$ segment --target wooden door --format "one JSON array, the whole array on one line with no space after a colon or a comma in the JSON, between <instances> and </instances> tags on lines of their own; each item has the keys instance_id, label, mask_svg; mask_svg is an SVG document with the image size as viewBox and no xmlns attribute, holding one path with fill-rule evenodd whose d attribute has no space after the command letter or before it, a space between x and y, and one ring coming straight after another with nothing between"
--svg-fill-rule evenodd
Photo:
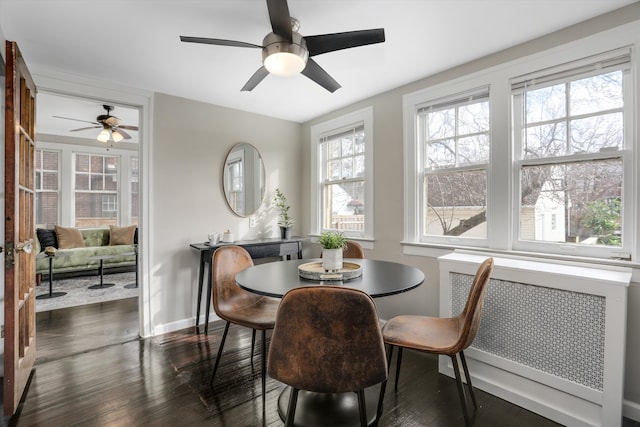
<instances>
[{"instance_id":1,"label":"wooden door","mask_svg":"<svg viewBox=\"0 0 640 427\"><path fill-rule=\"evenodd\" d=\"M35 254L32 250L35 232L35 176L34 172L35 160L35 104L36 88L16 43L6 41L5 144L5 296L4 308L5 312L4 401L4 415L11 415L15 413L32 371L35 359L36 344L35 323Z\"/></svg>"}]
</instances>

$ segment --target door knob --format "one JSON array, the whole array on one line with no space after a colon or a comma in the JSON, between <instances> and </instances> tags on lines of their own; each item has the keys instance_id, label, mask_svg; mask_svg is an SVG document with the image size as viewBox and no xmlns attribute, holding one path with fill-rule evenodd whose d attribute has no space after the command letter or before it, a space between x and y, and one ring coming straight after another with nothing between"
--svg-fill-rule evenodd
<instances>
[{"instance_id":1,"label":"door knob","mask_svg":"<svg viewBox=\"0 0 640 427\"><path fill-rule=\"evenodd\" d=\"M19 252L23 252L27 254L29 254L32 252L33 248L32 242L29 240L24 243L16 245L16 251Z\"/></svg>"}]
</instances>

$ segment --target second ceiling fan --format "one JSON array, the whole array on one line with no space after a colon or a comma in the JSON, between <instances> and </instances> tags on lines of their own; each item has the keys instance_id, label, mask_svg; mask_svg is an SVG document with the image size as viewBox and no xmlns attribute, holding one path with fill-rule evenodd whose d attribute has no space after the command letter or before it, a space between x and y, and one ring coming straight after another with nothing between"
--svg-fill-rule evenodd
<instances>
[{"instance_id":1,"label":"second ceiling fan","mask_svg":"<svg viewBox=\"0 0 640 427\"><path fill-rule=\"evenodd\" d=\"M270 20L273 31L266 35L261 46L240 41L200 37L180 36L180 41L185 42L262 49L263 65L254 73L241 90L250 91L254 88L270 73L285 76L301 73L332 93L342 86L315 62L311 57L325 53L355 47L384 42L385 36L383 28L336 33L311 36L302 36L298 31L299 27L298 21L290 16L287 0L266 0Z\"/></svg>"}]
</instances>

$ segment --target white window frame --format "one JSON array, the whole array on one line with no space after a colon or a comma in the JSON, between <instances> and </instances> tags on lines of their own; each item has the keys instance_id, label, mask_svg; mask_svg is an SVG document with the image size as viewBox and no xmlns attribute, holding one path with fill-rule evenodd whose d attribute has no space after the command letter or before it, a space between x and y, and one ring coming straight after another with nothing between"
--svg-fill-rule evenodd
<instances>
[{"instance_id":1,"label":"white window frame","mask_svg":"<svg viewBox=\"0 0 640 427\"><path fill-rule=\"evenodd\" d=\"M349 127L356 127L360 125L364 127L365 161L364 189L366 202L364 208L365 226L363 232L344 231L345 236L364 242L364 247L368 249L372 248L366 241L374 241L374 221L373 160L374 133L373 128L373 107L368 107L328 121L312 126L310 131L311 137L311 163L310 234L318 236L323 232L323 194L322 171L323 161L321 151L321 141L324 136L336 133Z\"/></svg>"},{"instance_id":2,"label":"white window frame","mask_svg":"<svg viewBox=\"0 0 640 427\"><path fill-rule=\"evenodd\" d=\"M582 255L572 251L542 252L532 252L519 248L514 248L514 195L520 192L514 187L520 183L512 178L515 172L512 142L513 124L511 114L511 82L514 78L625 47L630 45L632 52L631 64L632 92L631 102L637 103L640 98L640 73L636 70L638 61L637 54L640 40L637 36L638 24L619 27L562 45L465 74L458 72L457 77L447 81L440 78L438 83L403 96L404 166L404 232L402 244L404 254L433 257L443 255L453 249L469 247L465 242L453 239L447 242L421 242L419 232L418 198L421 187L417 184L419 147L416 141L415 113L420 105L432 99L444 98L483 85L490 85L491 137L492 144L489 168L488 191L488 249L495 253L510 254L573 261L598 262L617 265L624 261ZM638 144L640 120L637 111L626 125L627 132L632 132L632 136L625 135L626 141L636 144L635 150L627 156L632 165L625 173L624 180L631 194L625 196L623 211L625 221L630 222L638 229L640 206L640 186L636 183L640 174L640 150ZM631 235L625 230L627 242L631 247L631 263L637 263L640 256L640 236ZM624 258L628 255L622 251L617 257Z\"/></svg>"},{"instance_id":3,"label":"white window frame","mask_svg":"<svg viewBox=\"0 0 640 427\"><path fill-rule=\"evenodd\" d=\"M42 188L44 180L44 170L40 169L41 177L40 184L40 188L35 189L36 193L57 193L57 223L59 223L61 214L61 180L62 170L61 172L62 155L61 151L57 149L44 149L37 147L35 150L43 152L52 152L57 153L58 159L57 180L57 190L46 190Z\"/></svg>"},{"instance_id":4,"label":"white window frame","mask_svg":"<svg viewBox=\"0 0 640 427\"><path fill-rule=\"evenodd\" d=\"M487 178L487 185L485 198L487 202L486 211L487 222L489 218L489 158L486 163L447 167L439 169L430 169L426 163L428 159L425 158L426 148L425 146L427 142L424 138L424 133L420 123L421 110L441 104L451 104L455 106L467 105L461 100L475 98L481 96L489 101L490 88L485 86L471 89L462 93L457 93L444 98L433 99L416 106L415 115L416 144L419 153L416 157L418 197L417 205L418 213L418 237L421 242L433 243L464 242L465 246L484 247L488 245L486 238L438 235L426 235L425 230L427 226L425 222L426 214L422 209L426 204L424 187L428 176L433 176L444 173L451 174L479 171L485 171ZM490 121L489 134L489 140L491 140L491 123ZM457 140L459 136L456 130L456 135L451 138ZM490 146L489 155L492 151ZM491 111L489 115L491 121Z\"/></svg>"},{"instance_id":5,"label":"white window frame","mask_svg":"<svg viewBox=\"0 0 640 427\"><path fill-rule=\"evenodd\" d=\"M496 149L494 129L499 122L494 111L494 95L493 82L487 74L471 79L463 79L446 84L437 85L403 96L404 144L403 150L404 162L404 232L403 243L417 247L451 248L456 247L489 247L489 237L491 233L492 224L500 220L500 214L494 218L493 210L495 187L504 183L495 182L493 171L496 157L504 152ZM487 238L467 238L459 236L437 236L433 235L423 236L422 232L424 215L421 208L423 201L424 164L425 164L423 145L419 134L418 117L419 111L426 106L439 103L443 100L454 100L465 94L477 93L482 88L488 88L489 94L490 124L490 138L491 144L489 162L485 167L487 172ZM406 245L404 253L415 255L435 255ZM476 165L471 169L478 169Z\"/></svg>"},{"instance_id":6,"label":"white window frame","mask_svg":"<svg viewBox=\"0 0 640 427\"><path fill-rule=\"evenodd\" d=\"M629 258L632 252L635 223L633 210L631 208L636 184L633 179L634 161L634 150L637 144L634 140L634 115L633 88L634 84L630 64L619 65L618 57L631 54L630 48L627 47L564 64L532 73L526 76L520 76L512 80L517 85L522 85L524 81L538 81L548 76L546 84L541 84L536 87L546 87L550 84L566 83L586 77L619 70L623 72L623 97L625 104L622 109L624 126L624 146L619 151L575 154L537 159L524 159L520 157L523 143L521 128L518 123L522 121L523 104L522 89L514 89L512 99L513 129L514 165L512 178L513 184L513 249L519 251L546 253L563 253L579 256L599 258ZM520 208L520 172L524 166L555 164L569 164L576 161L603 160L621 158L623 165L623 188L622 193L623 209L622 213L623 223L623 239L621 247L598 245L587 245L572 243L561 243L520 239ZM610 68L604 68L608 62L613 62Z\"/></svg>"},{"instance_id":7,"label":"white window frame","mask_svg":"<svg viewBox=\"0 0 640 427\"><path fill-rule=\"evenodd\" d=\"M117 176L118 183L126 183L126 185L119 185L118 196L118 222L120 226L131 225L131 187L130 183L131 171L131 157L140 158L138 151L114 148L110 148L106 153L104 147L83 146L80 151L78 145L60 142L53 140L45 140L46 136L36 142L36 149L60 152L59 165L60 169L59 202L59 225L73 227L75 223L75 191L74 187L75 175L74 159L76 153L95 155L109 155L119 157L119 172Z\"/></svg>"}]
</instances>

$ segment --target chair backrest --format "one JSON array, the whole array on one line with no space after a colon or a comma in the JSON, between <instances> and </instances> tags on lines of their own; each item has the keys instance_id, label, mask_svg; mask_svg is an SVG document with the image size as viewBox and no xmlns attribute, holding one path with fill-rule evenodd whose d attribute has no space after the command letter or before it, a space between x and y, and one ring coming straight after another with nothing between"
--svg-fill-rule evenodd
<instances>
[{"instance_id":1,"label":"chair backrest","mask_svg":"<svg viewBox=\"0 0 640 427\"><path fill-rule=\"evenodd\" d=\"M334 286L320 285L293 289L284 295L279 307L271 340L268 361L268 376L298 389L326 393L337 393L361 390L384 381L387 377L387 367L383 340L374 303L370 296L359 290Z\"/></svg>"},{"instance_id":2,"label":"chair backrest","mask_svg":"<svg viewBox=\"0 0 640 427\"><path fill-rule=\"evenodd\" d=\"M215 250L213 255L211 272L212 276L212 301L214 309L217 315L226 320L225 313L231 311L254 304L255 300L259 296L246 291L241 288L236 284L235 275L239 272L254 265L250 254L243 248L239 246L232 245L228 246L223 246Z\"/></svg>"},{"instance_id":3,"label":"chair backrest","mask_svg":"<svg viewBox=\"0 0 640 427\"><path fill-rule=\"evenodd\" d=\"M488 258L481 263L476 272L464 309L457 318L461 327L459 331L459 339L453 352L456 353L462 351L470 346L475 338L479 327L483 309L486 292L490 279L494 263L492 258Z\"/></svg>"},{"instance_id":4,"label":"chair backrest","mask_svg":"<svg viewBox=\"0 0 640 427\"><path fill-rule=\"evenodd\" d=\"M348 240L347 245L343 252L343 258L352 258L365 259L365 254L363 249L360 244L352 240Z\"/></svg>"}]
</instances>

